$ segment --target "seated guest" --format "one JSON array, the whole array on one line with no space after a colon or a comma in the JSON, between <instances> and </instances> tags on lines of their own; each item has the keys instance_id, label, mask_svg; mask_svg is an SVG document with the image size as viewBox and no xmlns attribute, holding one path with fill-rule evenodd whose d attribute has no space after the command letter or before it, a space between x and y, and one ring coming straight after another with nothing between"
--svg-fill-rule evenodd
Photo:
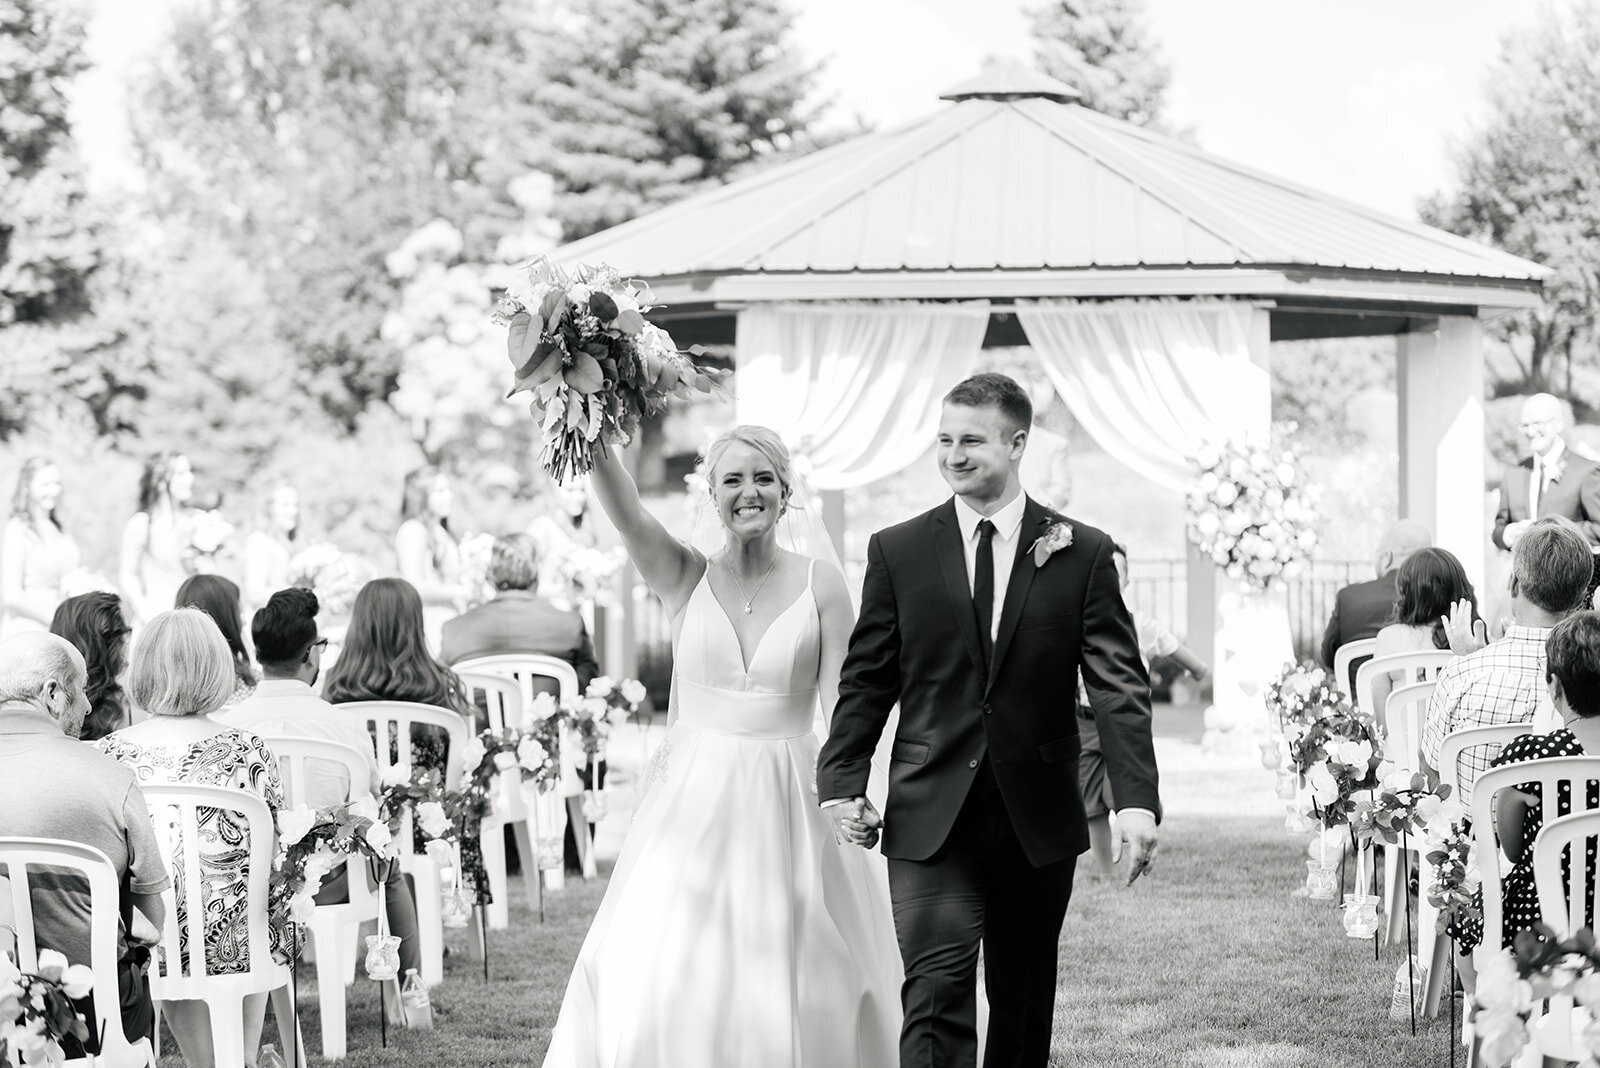
<instances>
[{"instance_id":1,"label":"seated guest","mask_svg":"<svg viewBox=\"0 0 1600 1068\"><path fill-rule=\"evenodd\" d=\"M1458 559L1445 549L1424 548L1411 555L1398 570L1393 621L1377 632L1374 658L1404 653L1450 649L1449 638L1443 622L1458 602L1468 601L1474 621L1478 618L1478 604L1474 589ZM1399 680L1394 672L1385 672L1373 680L1370 689L1373 713L1382 721L1387 698Z\"/></svg>"},{"instance_id":2,"label":"seated guest","mask_svg":"<svg viewBox=\"0 0 1600 1068\"><path fill-rule=\"evenodd\" d=\"M1458 627L1455 620L1465 618L1466 607L1459 604L1452 618L1451 647L1464 654L1444 668L1426 710L1421 750L1425 766L1436 769L1445 737L1458 729L1497 724L1532 722L1541 710L1551 713L1546 678L1545 643L1553 627L1582 607L1594 564L1587 540L1567 520L1552 518L1533 523L1513 549L1509 594L1513 623L1500 640L1487 644L1482 621ZM1459 797L1470 806L1471 784L1487 764L1487 753L1476 747L1463 752Z\"/></svg>"},{"instance_id":3,"label":"seated guest","mask_svg":"<svg viewBox=\"0 0 1600 1068\"><path fill-rule=\"evenodd\" d=\"M77 740L89 703L84 692L88 672L80 653L62 637L33 631L0 642L0 835L65 840L92 847L109 857L121 887L120 913L133 921L118 932L120 1022L128 1042L154 1038L155 1017L145 968L165 915L161 893L172 885L142 793L131 770ZM36 946L60 951L73 964L92 966L88 887L75 878L62 878L54 893L32 895ZM103 1016L111 1027L119 1021L115 1007L105 1006ZM69 1059L83 1055L72 1042L65 1051ZM97 1053L100 1045L92 1031L86 1046ZM82 1004L92 1020L93 1004Z\"/></svg>"},{"instance_id":4,"label":"seated guest","mask_svg":"<svg viewBox=\"0 0 1600 1068\"><path fill-rule=\"evenodd\" d=\"M1600 753L1600 614L1584 610L1566 618L1550 631L1546 644L1548 694L1564 726L1548 734L1525 735L1506 744L1489 766L1496 767L1546 758ZM1544 822L1539 784L1532 783L1500 793L1496 806L1496 827L1502 848L1513 865L1502 880L1502 945L1509 948L1516 934L1542 921L1532 864L1532 846ZM1481 917L1463 924L1456 932L1462 953L1468 956L1481 940L1483 934ZM1571 799L1559 790L1554 817L1571 813ZM1600 788L1590 783L1587 808L1600 804ZM1588 861L1592 869L1595 857L1591 849Z\"/></svg>"},{"instance_id":5,"label":"seated guest","mask_svg":"<svg viewBox=\"0 0 1600 1068\"><path fill-rule=\"evenodd\" d=\"M215 721L267 738L280 737L332 741L351 746L365 755L368 769L363 781L352 783L345 765L320 760L308 761L306 768L305 804L316 810L342 805L362 794L377 796L383 789L371 738L361 721L334 708L314 692L326 639L319 637L316 619L319 604L315 593L306 588L290 588L274 593L252 619L252 639L263 676L253 693L234 707L215 714ZM397 865L390 864L385 874L387 909L391 934L399 935L402 971L421 967L416 937L417 921L414 901ZM325 881L315 900L327 905L348 900L347 869L343 866Z\"/></svg>"},{"instance_id":6,"label":"seated guest","mask_svg":"<svg viewBox=\"0 0 1600 1068\"><path fill-rule=\"evenodd\" d=\"M236 688L235 658L216 623L203 610L184 608L159 613L139 630L131 650L128 692L133 705L149 718L101 739L95 746L130 769L141 784L192 784L231 787L253 793L265 800L275 822L283 801L275 759L256 736L211 719ZM248 873L241 861L239 843L248 841L247 829L232 814L220 813L213 833L203 837L199 847L204 900L188 902L184 879L174 880L178 924L184 925L190 907L204 911L206 968L210 975L238 974L249 970L248 941L245 936ZM211 1027L205 1002L185 1000L163 1002L163 1012L188 1065L209 1068L214 1063ZM258 1047L265 1009L266 994L246 997L245 1049L252 1052ZM281 963L289 962L283 931L286 916L269 917L272 956Z\"/></svg>"},{"instance_id":7,"label":"seated guest","mask_svg":"<svg viewBox=\"0 0 1600 1068\"><path fill-rule=\"evenodd\" d=\"M443 624L442 660L453 665L470 658L502 654L541 654L559 657L574 666L580 691L599 673L591 641L579 612L560 609L537 595L540 565L538 543L528 534L513 534L495 539L487 576L497 592L495 598Z\"/></svg>"},{"instance_id":8,"label":"seated guest","mask_svg":"<svg viewBox=\"0 0 1600 1068\"><path fill-rule=\"evenodd\" d=\"M180 586L175 598L174 608L194 607L204 612L214 621L228 645L235 675L235 686L224 707L229 707L246 698L256 685L256 680L242 636L242 611L239 586L223 576L208 574L192 575Z\"/></svg>"},{"instance_id":9,"label":"seated guest","mask_svg":"<svg viewBox=\"0 0 1600 1068\"><path fill-rule=\"evenodd\" d=\"M97 741L113 731L129 724L120 678L126 668L128 639L131 629L126 621L119 596L108 592L91 592L65 599L56 609L49 631L65 638L79 650L87 663L88 679L86 692L91 708L84 720L81 741Z\"/></svg>"},{"instance_id":10,"label":"seated guest","mask_svg":"<svg viewBox=\"0 0 1600 1068\"><path fill-rule=\"evenodd\" d=\"M1431 536L1427 528L1412 520L1399 520L1388 527L1380 540L1375 567L1377 578L1347 586L1338 591L1321 647L1322 663L1331 671L1338 648L1352 642L1376 637L1380 629L1392 619L1397 594L1397 571L1410 555L1431 545ZM1352 662L1346 682L1353 693L1356 670L1369 658L1361 657Z\"/></svg>"},{"instance_id":11,"label":"seated guest","mask_svg":"<svg viewBox=\"0 0 1600 1068\"><path fill-rule=\"evenodd\" d=\"M432 705L456 713L467 723L469 735L486 728L465 698L458 677L429 652L425 634L423 602L415 587L402 578L378 578L364 585L354 600L342 650L324 682L323 693L331 704L361 701L401 701ZM413 768L443 769L447 758L448 740L437 728L415 727L411 739ZM491 899L477 838L464 836L460 842L465 889L485 904ZM419 828L415 848L424 848ZM459 759L458 754L448 753L448 759Z\"/></svg>"}]
</instances>

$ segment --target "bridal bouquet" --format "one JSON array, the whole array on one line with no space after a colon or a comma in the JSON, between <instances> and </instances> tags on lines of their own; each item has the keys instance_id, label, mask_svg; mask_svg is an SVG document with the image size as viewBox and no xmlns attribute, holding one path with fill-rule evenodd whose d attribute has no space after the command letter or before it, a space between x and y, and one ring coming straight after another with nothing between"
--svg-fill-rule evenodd
<instances>
[{"instance_id":1,"label":"bridal bouquet","mask_svg":"<svg viewBox=\"0 0 1600 1068\"><path fill-rule=\"evenodd\" d=\"M87 1023L70 1001L88 996L93 986L93 974L86 966L69 964L62 953L47 949L39 952L37 973L22 973L6 954L0 952L0 1063L9 1063L12 1056L22 1065L48 1064L59 1065L65 1060L60 1041L70 1035L82 1042L90 1036Z\"/></svg>"},{"instance_id":2,"label":"bridal bouquet","mask_svg":"<svg viewBox=\"0 0 1600 1068\"><path fill-rule=\"evenodd\" d=\"M291 559L289 570L291 585L309 588L317 594L320 610L336 616L348 611L360 589L378 574L376 569L363 558L343 551L329 543L317 543L302 550Z\"/></svg>"},{"instance_id":3,"label":"bridal bouquet","mask_svg":"<svg viewBox=\"0 0 1600 1068\"><path fill-rule=\"evenodd\" d=\"M1192 543L1230 576L1265 590L1275 578L1291 575L1303 565L1316 545L1316 493L1305 484L1297 454L1291 449L1274 449L1228 441L1219 446L1207 446L1194 457L1198 477L1187 498L1187 531Z\"/></svg>"},{"instance_id":4,"label":"bridal bouquet","mask_svg":"<svg viewBox=\"0 0 1600 1068\"><path fill-rule=\"evenodd\" d=\"M189 548L192 554L198 556L207 556L215 554L234 531L234 527L224 519L218 510L196 510L191 519L189 539Z\"/></svg>"},{"instance_id":5,"label":"bridal bouquet","mask_svg":"<svg viewBox=\"0 0 1600 1068\"><path fill-rule=\"evenodd\" d=\"M644 313L652 308L649 291L623 279L609 265L581 266L571 276L544 256L518 268L496 308L495 321L508 327L508 354L514 369L512 395L529 390L534 396L529 410L541 421L543 466L559 482L592 469L594 454L631 441L643 419L663 411L669 396L688 397L692 391L711 392L726 372L698 369L663 330L645 321Z\"/></svg>"}]
</instances>

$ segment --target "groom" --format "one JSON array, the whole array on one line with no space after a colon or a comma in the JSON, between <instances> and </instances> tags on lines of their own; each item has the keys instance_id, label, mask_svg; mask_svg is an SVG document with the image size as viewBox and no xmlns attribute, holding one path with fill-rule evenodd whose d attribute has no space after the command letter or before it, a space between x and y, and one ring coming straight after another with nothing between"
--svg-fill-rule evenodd
<instances>
[{"instance_id":1,"label":"groom","mask_svg":"<svg viewBox=\"0 0 1600 1068\"><path fill-rule=\"evenodd\" d=\"M1074 713L1076 684L1081 667L1136 878L1155 858L1159 807L1148 685L1129 612L1121 598L1111 539L1098 530L1070 523L1021 493L1019 466L1031 427L1032 407L1023 388L1005 375L980 373L958 384L944 397L937 461L955 499L871 537L859 619L845 660L829 737L819 759L817 789L841 839L871 846L880 819L865 798L870 759L893 705L901 705L882 829L899 943L905 967L900 1066L972 1066L976 1061L975 972L982 941L990 1013L986 1068L1043 1068L1048 1060L1055 990L1057 942L1070 895L1076 859L1090 845L1077 774L1080 747Z\"/></svg>"}]
</instances>

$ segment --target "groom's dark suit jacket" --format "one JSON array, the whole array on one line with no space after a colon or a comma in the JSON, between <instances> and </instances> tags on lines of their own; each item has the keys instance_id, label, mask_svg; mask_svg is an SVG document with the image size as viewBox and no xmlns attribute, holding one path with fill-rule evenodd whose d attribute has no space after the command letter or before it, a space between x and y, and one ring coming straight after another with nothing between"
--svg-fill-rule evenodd
<instances>
[{"instance_id":1,"label":"groom's dark suit jacket","mask_svg":"<svg viewBox=\"0 0 1600 1068\"><path fill-rule=\"evenodd\" d=\"M1119 808L1140 807L1160 815L1147 674L1139 655L1133 621L1122 599L1108 535L1069 521L1028 499L989 670L983 662L954 501L871 537L860 614L842 671L840 697L817 769L820 800L865 796L871 756L893 704L901 704L884 823L883 852L890 858L925 861L943 845L986 754L1026 858L1037 867L1078 855L1088 848L1087 824L1078 779L1080 745L1074 711L1080 666L1097 722L1110 780ZM1074 542L1037 567L1029 550L1052 522L1070 522Z\"/></svg>"}]
</instances>

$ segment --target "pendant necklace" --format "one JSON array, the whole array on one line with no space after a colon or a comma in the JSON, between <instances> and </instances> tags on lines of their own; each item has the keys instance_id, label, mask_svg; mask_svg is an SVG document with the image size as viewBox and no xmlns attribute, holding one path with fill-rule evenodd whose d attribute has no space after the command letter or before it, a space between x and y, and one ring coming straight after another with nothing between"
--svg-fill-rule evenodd
<instances>
[{"instance_id":1,"label":"pendant necklace","mask_svg":"<svg viewBox=\"0 0 1600 1068\"><path fill-rule=\"evenodd\" d=\"M734 580L741 596L745 601L744 614L751 614L753 610L753 601L759 595L776 566L778 561L776 555L774 559L756 588L755 593L747 597L735 569L732 564L725 559L727 569Z\"/></svg>"}]
</instances>

